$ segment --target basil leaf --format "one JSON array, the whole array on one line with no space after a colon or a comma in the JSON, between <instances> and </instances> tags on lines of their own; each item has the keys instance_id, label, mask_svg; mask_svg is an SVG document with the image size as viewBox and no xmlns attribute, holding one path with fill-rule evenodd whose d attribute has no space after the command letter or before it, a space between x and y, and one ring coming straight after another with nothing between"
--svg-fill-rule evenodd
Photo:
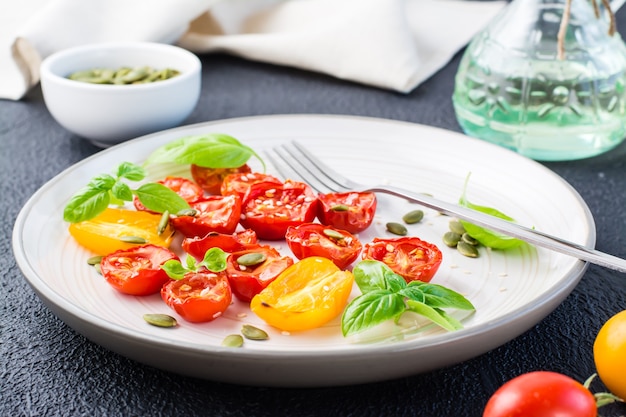
<instances>
[{"instance_id":1,"label":"basil leaf","mask_svg":"<svg viewBox=\"0 0 626 417\"><path fill-rule=\"evenodd\" d=\"M375 326L387 320L394 319L403 313L406 307L401 296L386 290L374 290L355 298L347 306L342 316L342 332L344 336L347 336L358 333Z\"/></svg>"},{"instance_id":2,"label":"basil leaf","mask_svg":"<svg viewBox=\"0 0 626 417\"><path fill-rule=\"evenodd\" d=\"M171 279L179 280L183 278L185 274L186 274L190 271L184 267L179 260L170 259L160 266Z\"/></svg>"},{"instance_id":3,"label":"basil leaf","mask_svg":"<svg viewBox=\"0 0 626 417\"><path fill-rule=\"evenodd\" d=\"M428 305L434 308L454 308L464 310L476 310L472 303L459 293L440 285L415 281L409 284L407 288L418 288L424 297L424 302ZM419 301L418 299L414 298L414 300Z\"/></svg>"},{"instance_id":4,"label":"basil leaf","mask_svg":"<svg viewBox=\"0 0 626 417\"><path fill-rule=\"evenodd\" d=\"M168 211L171 213L177 213L182 210L190 208L189 204L178 194L163 184L157 183L146 183L134 191L140 201L147 209L161 213Z\"/></svg>"},{"instance_id":5,"label":"basil leaf","mask_svg":"<svg viewBox=\"0 0 626 417\"><path fill-rule=\"evenodd\" d=\"M372 291L384 289L389 289L395 292L400 287L406 286L406 283L403 278L394 273L385 263L373 260L364 260L355 265L352 271L357 284L362 293L366 293Z\"/></svg>"},{"instance_id":6,"label":"basil leaf","mask_svg":"<svg viewBox=\"0 0 626 417\"><path fill-rule=\"evenodd\" d=\"M128 162L123 162L118 166L117 173L117 178L125 178L132 181L139 181L144 179L146 174L142 167L132 163Z\"/></svg>"},{"instance_id":7,"label":"basil leaf","mask_svg":"<svg viewBox=\"0 0 626 417\"><path fill-rule=\"evenodd\" d=\"M111 190L113 196L117 199L124 201L133 201L133 195L132 191L128 185L119 181L116 182Z\"/></svg>"},{"instance_id":8,"label":"basil leaf","mask_svg":"<svg viewBox=\"0 0 626 417\"><path fill-rule=\"evenodd\" d=\"M71 223L76 223L91 219L103 211L108 207L110 200L109 190L87 187L80 191L70 199L69 203L65 206L63 216L64 220Z\"/></svg>"},{"instance_id":9,"label":"basil leaf","mask_svg":"<svg viewBox=\"0 0 626 417\"><path fill-rule=\"evenodd\" d=\"M112 189L116 181L116 179L110 175L106 174L101 174L92 178L88 183L87 187L99 190L107 190L107 191Z\"/></svg>"},{"instance_id":10,"label":"basil leaf","mask_svg":"<svg viewBox=\"0 0 626 417\"><path fill-rule=\"evenodd\" d=\"M473 224L462 219L461 222L469 236L470 236L485 246L495 249L509 249L519 246L524 243L523 241ZM515 220L494 208L472 204L466 197L470 174L467 175L465 182L462 195L459 201L459 205L509 221Z\"/></svg>"},{"instance_id":11,"label":"basil leaf","mask_svg":"<svg viewBox=\"0 0 626 417\"><path fill-rule=\"evenodd\" d=\"M253 149L241 143L236 139L226 134L212 133L212 134L189 136L177 139L164 145L153 152L148 158L145 163L146 165L160 163L164 163L193 164L209 168L237 168L247 163L251 156L255 156L262 164L265 169L265 163Z\"/></svg>"},{"instance_id":12,"label":"basil leaf","mask_svg":"<svg viewBox=\"0 0 626 417\"><path fill-rule=\"evenodd\" d=\"M426 297L419 287L415 285L411 285L411 282L408 286L400 291L401 295L409 299L420 302L426 302Z\"/></svg>"},{"instance_id":13,"label":"basil leaf","mask_svg":"<svg viewBox=\"0 0 626 417\"><path fill-rule=\"evenodd\" d=\"M424 303L418 302L414 300L406 300L407 309L427 318L445 329L449 331L457 330L463 327L461 323L441 310L431 307Z\"/></svg>"},{"instance_id":14,"label":"basil leaf","mask_svg":"<svg viewBox=\"0 0 626 417\"><path fill-rule=\"evenodd\" d=\"M226 261L227 255L221 248L217 247L213 247L206 252L202 262L200 264L201 266L205 266L209 271L214 272L220 272L226 270Z\"/></svg>"}]
</instances>

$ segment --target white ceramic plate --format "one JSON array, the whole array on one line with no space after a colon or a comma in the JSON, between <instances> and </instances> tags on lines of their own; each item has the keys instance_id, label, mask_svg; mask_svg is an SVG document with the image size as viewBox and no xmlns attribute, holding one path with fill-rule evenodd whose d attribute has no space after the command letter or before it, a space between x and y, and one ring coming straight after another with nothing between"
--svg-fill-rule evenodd
<instances>
[{"instance_id":1,"label":"white ceramic plate","mask_svg":"<svg viewBox=\"0 0 626 417\"><path fill-rule=\"evenodd\" d=\"M523 224L588 246L595 244L595 228L591 214L581 197L563 180L539 164L502 148L455 133L421 125L376 119L337 116L295 115L232 119L178 128L132 140L94 155L60 173L32 196L17 218L13 236L14 254L27 280L48 307L68 325L104 347L138 361L170 371L208 379L245 384L275 386L318 386L360 383L400 377L450 365L487 352L526 331L553 310L572 291L586 268L586 264L571 257L528 246L505 252L482 250L479 259L469 259L440 243L450 219L428 209L424 221L409 227L411 234L439 245L445 258L434 281L464 294L477 307L474 314L455 312L466 328L449 333L407 314L398 326L387 324L354 338L342 338L338 319L320 329L287 335L270 329L238 301L221 318L208 324L189 324L180 319L178 328L166 329L146 325L141 315L150 311L173 314L157 295L140 299L116 293L85 262L91 255L72 240L62 219L62 209L72 194L96 174L109 172L123 160L140 163L157 147L185 135L220 132L232 135L261 153L276 144L297 140L347 176L366 182L387 182L453 202L459 199L466 175L472 172L468 197L474 203L496 207ZM386 234L384 223L397 220L414 206L396 198L381 196L376 223L359 237L364 241ZM220 347L225 335L238 332L245 322L268 330L271 339L261 342L247 341L241 349ZM166 172L151 172L151 179L160 179ZM174 173L186 173L186 166ZM288 254L285 243L279 248ZM277 173L270 164L268 172Z\"/></svg>"}]
</instances>

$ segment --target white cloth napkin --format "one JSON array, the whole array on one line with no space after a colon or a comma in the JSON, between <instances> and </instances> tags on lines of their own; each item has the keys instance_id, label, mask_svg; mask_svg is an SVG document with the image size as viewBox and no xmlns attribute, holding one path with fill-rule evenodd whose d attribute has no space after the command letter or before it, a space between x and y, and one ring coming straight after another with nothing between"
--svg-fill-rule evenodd
<instances>
[{"instance_id":1,"label":"white cloth napkin","mask_svg":"<svg viewBox=\"0 0 626 417\"><path fill-rule=\"evenodd\" d=\"M79 0L20 0L12 3L0 18L0 98L18 100L39 81L39 64L48 54L76 45L97 42L127 40L165 42L174 42L196 53L226 52L250 59L325 73L335 77L400 92L409 92L437 71L506 5L505 1L486 2L463 0L153 0L109 0L102 2Z\"/></svg>"}]
</instances>

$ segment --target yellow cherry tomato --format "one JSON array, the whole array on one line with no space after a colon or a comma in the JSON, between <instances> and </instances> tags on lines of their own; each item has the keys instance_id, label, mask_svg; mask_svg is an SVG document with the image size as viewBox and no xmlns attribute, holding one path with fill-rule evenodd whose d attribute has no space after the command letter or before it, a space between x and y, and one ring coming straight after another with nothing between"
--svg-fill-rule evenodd
<instances>
[{"instance_id":1,"label":"yellow cherry tomato","mask_svg":"<svg viewBox=\"0 0 626 417\"><path fill-rule=\"evenodd\" d=\"M602 381L613 394L623 399L626 399L626 310L611 317L601 328L595 340L593 348L594 357L597 373Z\"/></svg>"},{"instance_id":2,"label":"yellow cherry tomato","mask_svg":"<svg viewBox=\"0 0 626 417\"><path fill-rule=\"evenodd\" d=\"M94 218L86 221L70 224L69 232L80 245L99 255L106 255L120 249L124 249L149 243L167 248L171 243L174 231L169 224L163 233L158 234L158 227L162 216L144 211L139 211L111 208L107 208L106 210ZM125 242L123 238L136 237L145 240L134 243Z\"/></svg>"},{"instance_id":3,"label":"yellow cherry tomato","mask_svg":"<svg viewBox=\"0 0 626 417\"><path fill-rule=\"evenodd\" d=\"M319 257L308 257L294 264L281 273L274 281L252 299L250 307L253 312L270 325L285 331L296 331L312 329L319 327L341 314L346 305L353 286L354 278L351 272L340 270L330 259Z\"/></svg>"}]
</instances>

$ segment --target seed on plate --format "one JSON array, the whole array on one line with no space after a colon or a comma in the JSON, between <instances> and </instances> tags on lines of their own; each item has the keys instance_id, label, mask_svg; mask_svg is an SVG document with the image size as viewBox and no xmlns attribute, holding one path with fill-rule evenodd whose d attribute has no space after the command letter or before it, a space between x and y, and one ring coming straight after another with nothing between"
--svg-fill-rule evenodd
<instances>
[{"instance_id":1,"label":"seed on plate","mask_svg":"<svg viewBox=\"0 0 626 417\"><path fill-rule=\"evenodd\" d=\"M324 229L323 232L324 235L332 239L339 240L341 240L345 238L345 236L338 232L332 229Z\"/></svg>"},{"instance_id":2,"label":"seed on plate","mask_svg":"<svg viewBox=\"0 0 626 417\"><path fill-rule=\"evenodd\" d=\"M237 263L242 266L252 266L257 265L265 261L267 257L264 253L260 252L252 252L243 255L237 258Z\"/></svg>"},{"instance_id":3,"label":"seed on plate","mask_svg":"<svg viewBox=\"0 0 626 417\"><path fill-rule=\"evenodd\" d=\"M95 265L100 264L103 257L104 256L92 256L94 257L90 257L87 261L87 264L94 266Z\"/></svg>"},{"instance_id":4,"label":"seed on plate","mask_svg":"<svg viewBox=\"0 0 626 417\"><path fill-rule=\"evenodd\" d=\"M252 340L265 340L269 339L268 334L263 330L248 324L244 324L242 327L242 333L245 338Z\"/></svg>"},{"instance_id":5,"label":"seed on plate","mask_svg":"<svg viewBox=\"0 0 626 417\"><path fill-rule=\"evenodd\" d=\"M233 334L226 336L222 342L222 346L236 348L242 347L244 342L244 340L242 336L238 334Z\"/></svg>"},{"instance_id":6,"label":"seed on plate","mask_svg":"<svg viewBox=\"0 0 626 417\"><path fill-rule=\"evenodd\" d=\"M458 242L457 246L457 250L463 255L467 257L476 258L480 255L476 247L462 240Z\"/></svg>"},{"instance_id":7,"label":"seed on plate","mask_svg":"<svg viewBox=\"0 0 626 417\"><path fill-rule=\"evenodd\" d=\"M190 208L188 209L183 209L176 213L176 215L180 217L183 216L188 216L195 217L197 214L197 210Z\"/></svg>"},{"instance_id":8,"label":"seed on plate","mask_svg":"<svg viewBox=\"0 0 626 417\"><path fill-rule=\"evenodd\" d=\"M403 225L399 223L393 222L389 222L387 223L386 224L386 229L391 233L401 236L405 236L408 232L407 228Z\"/></svg>"},{"instance_id":9,"label":"seed on plate","mask_svg":"<svg viewBox=\"0 0 626 417\"><path fill-rule=\"evenodd\" d=\"M443 239L444 244L445 244L450 247L456 247L460 240L461 240L461 236L457 233L450 231L449 231L444 234L442 239Z\"/></svg>"},{"instance_id":10,"label":"seed on plate","mask_svg":"<svg viewBox=\"0 0 626 417\"><path fill-rule=\"evenodd\" d=\"M423 210L414 210L407 213L402 217L403 221L408 224L414 224L419 222L423 219L424 215L424 214Z\"/></svg>"},{"instance_id":11,"label":"seed on plate","mask_svg":"<svg viewBox=\"0 0 626 417\"><path fill-rule=\"evenodd\" d=\"M344 212L349 210L349 206L348 206L344 204L338 204L333 206L329 209L332 211L339 212Z\"/></svg>"},{"instance_id":12,"label":"seed on plate","mask_svg":"<svg viewBox=\"0 0 626 417\"><path fill-rule=\"evenodd\" d=\"M157 230L158 235L161 235L166 229L169 223L169 214L170 214L168 210L165 210L162 215L158 225Z\"/></svg>"},{"instance_id":13,"label":"seed on plate","mask_svg":"<svg viewBox=\"0 0 626 417\"><path fill-rule=\"evenodd\" d=\"M467 243L473 246L477 246L479 243L477 240L472 237L467 233L464 233L461 237L462 240Z\"/></svg>"},{"instance_id":14,"label":"seed on plate","mask_svg":"<svg viewBox=\"0 0 626 417\"><path fill-rule=\"evenodd\" d=\"M462 236L466 231L462 224L459 220L454 219L449 222L449 229L454 232Z\"/></svg>"},{"instance_id":15,"label":"seed on plate","mask_svg":"<svg viewBox=\"0 0 626 417\"><path fill-rule=\"evenodd\" d=\"M144 314L143 317L146 322L154 326L167 328L176 326L177 322L175 318L171 316L164 314Z\"/></svg>"},{"instance_id":16,"label":"seed on plate","mask_svg":"<svg viewBox=\"0 0 626 417\"><path fill-rule=\"evenodd\" d=\"M123 236L118 239L120 240L127 243L140 244L144 244L148 241L144 238L136 236Z\"/></svg>"}]
</instances>

